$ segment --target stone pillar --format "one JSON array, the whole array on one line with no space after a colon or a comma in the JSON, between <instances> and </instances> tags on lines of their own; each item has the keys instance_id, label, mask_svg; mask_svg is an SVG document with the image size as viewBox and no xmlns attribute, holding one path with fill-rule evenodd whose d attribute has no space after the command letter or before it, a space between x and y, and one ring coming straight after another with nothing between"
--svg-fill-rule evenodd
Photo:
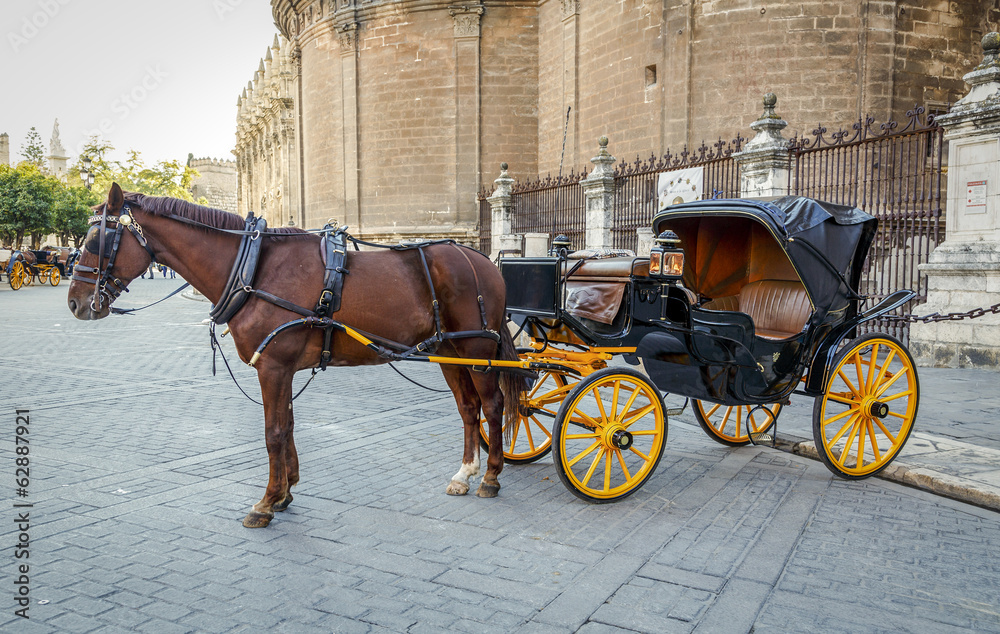
<instances>
[{"instance_id":1,"label":"stone pillar","mask_svg":"<svg viewBox=\"0 0 1000 634\"><path fill-rule=\"evenodd\" d=\"M749 126L758 134L745 145L743 151L733 154L740 168L740 191L742 197L760 197L783 196L788 194L790 159L788 140L783 137L781 132L788 124L775 113L777 98L773 93L767 93L763 99L764 111L760 118Z\"/></svg>"},{"instance_id":2,"label":"stone pillar","mask_svg":"<svg viewBox=\"0 0 1000 634\"><path fill-rule=\"evenodd\" d=\"M649 257L654 241L655 237L651 228L647 227L641 227L636 230L638 240L637 241L637 246L636 255L642 257Z\"/></svg>"},{"instance_id":3,"label":"stone pillar","mask_svg":"<svg viewBox=\"0 0 1000 634\"><path fill-rule=\"evenodd\" d=\"M10 165L10 153L9 138L8 134L5 132L0 135L0 165Z\"/></svg>"},{"instance_id":4,"label":"stone pillar","mask_svg":"<svg viewBox=\"0 0 1000 634\"><path fill-rule=\"evenodd\" d=\"M358 35L359 23L354 20L354 9L335 14L335 21L340 47L341 76L342 80L342 121L344 190L345 194L343 223L349 226L356 235L363 235L363 229L360 214L360 180L359 175L360 157L358 96L359 92L358 79Z\"/></svg>"},{"instance_id":5,"label":"stone pillar","mask_svg":"<svg viewBox=\"0 0 1000 634\"><path fill-rule=\"evenodd\" d=\"M548 250L550 234L546 233L524 233L524 251L523 255L526 257L544 257L548 255Z\"/></svg>"},{"instance_id":6,"label":"stone pillar","mask_svg":"<svg viewBox=\"0 0 1000 634\"><path fill-rule=\"evenodd\" d=\"M492 195L487 198L491 206L491 260L495 260L501 250L520 249L520 237L513 234L512 230L513 212L512 189L514 179L508 175L508 163L501 163L501 175L494 181L496 187Z\"/></svg>"},{"instance_id":7,"label":"stone pillar","mask_svg":"<svg viewBox=\"0 0 1000 634\"><path fill-rule=\"evenodd\" d=\"M928 277L928 302L911 309L914 314L965 312L978 307L988 308L1000 302L1000 139L1000 34L993 32L983 37L984 58L982 63L963 77L971 87L969 93L937 120L945 129L945 138L948 142L948 188L945 218L946 238L931 254L928 263L918 266ZM980 367L1000 369L1000 315L989 314L975 319L912 324L910 334L910 349L919 364L943 367Z\"/></svg>"},{"instance_id":8,"label":"stone pillar","mask_svg":"<svg viewBox=\"0 0 1000 634\"><path fill-rule=\"evenodd\" d=\"M613 248L612 228L615 186L614 169L616 158L607 151L608 137L602 136L599 140L600 151L598 155L590 160L595 166L590 174L579 182L584 189L585 201L585 249L608 249Z\"/></svg>"},{"instance_id":9,"label":"stone pillar","mask_svg":"<svg viewBox=\"0 0 1000 634\"><path fill-rule=\"evenodd\" d=\"M454 21L455 111L456 142L455 161L455 185L454 214L450 220L457 226L475 223L478 217L478 209L474 202L480 187L480 160L481 156L480 139L481 103L480 20L485 10L482 5L450 6L448 10Z\"/></svg>"}]
</instances>

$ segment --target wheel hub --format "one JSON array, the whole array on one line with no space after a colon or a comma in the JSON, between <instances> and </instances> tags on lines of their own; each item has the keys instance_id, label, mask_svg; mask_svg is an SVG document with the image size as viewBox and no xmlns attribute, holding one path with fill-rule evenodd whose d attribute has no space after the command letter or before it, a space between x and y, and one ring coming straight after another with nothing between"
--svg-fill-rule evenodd
<instances>
[{"instance_id":1,"label":"wheel hub","mask_svg":"<svg viewBox=\"0 0 1000 634\"><path fill-rule=\"evenodd\" d=\"M889 414L889 406L885 403L877 401L872 401L868 407L868 414L874 418L884 419Z\"/></svg>"},{"instance_id":2,"label":"wheel hub","mask_svg":"<svg viewBox=\"0 0 1000 634\"><path fill-rule=\"evenodd\" d=\"M614 426L607 429L604 435L604 441L607 446L623 450L627 450L632 446L634 439L631 433L619 426Z\"/></svg>"}]
</instances>

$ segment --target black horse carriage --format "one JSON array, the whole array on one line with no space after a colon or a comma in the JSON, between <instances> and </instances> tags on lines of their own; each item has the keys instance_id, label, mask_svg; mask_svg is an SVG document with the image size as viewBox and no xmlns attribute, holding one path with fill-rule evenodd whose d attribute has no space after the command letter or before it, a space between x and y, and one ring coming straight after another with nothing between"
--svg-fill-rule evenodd
<instances>
[{"instance_id":1,"label":"black horse carriage","mask_svg":"<svg viewBox=\"0 0 1000 634\"><path fill-rule=\"evenodd\" d=\"M767 442L781 408L793 393L814 397L813 430L817 451L830 471L844 478L865 478L883 470L900 451L912 430L919 398L918 376L908 349L894 337L874 332L857 338L857 326L910 301L916 293L899 289L867 308L859 291L864 262L877 228L877 220L861 210L790 195L770 201L729 199L676 204L658 213L652 223L657 242L649 258L623 257L600 258L586 252L501 260L501 270L508 288L507 312L531 342L518 352L539 375L521 401L520 418L505 443L505 459L512 463L532 462L554 450L554 462L562 482L579 497L599 503L625 498L644 484L661 459L667 435L667 415L661 391L690 398L697 421L713 439L728 445ZM619 354L631 367L607 362Z\"/></svg>"}]
</instances>

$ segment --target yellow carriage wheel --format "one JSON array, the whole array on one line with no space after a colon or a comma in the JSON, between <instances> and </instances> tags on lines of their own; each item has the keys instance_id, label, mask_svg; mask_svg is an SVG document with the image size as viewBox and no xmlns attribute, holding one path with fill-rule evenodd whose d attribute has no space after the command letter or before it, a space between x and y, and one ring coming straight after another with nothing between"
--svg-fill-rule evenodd
<instances>
[{"instance_id":1,"label":"yellow carriage wheel","mask_svg":"<svg viewBox=\"0 0 1000 634\"><path fill-rule=\"evenodd\" d=\"M23 285L23 279L22 264L19 262L15 262L11 268L8 281L13 291L14 290L19 290Z\"/></svg>"},{"instance_id":2,"label":"yellow carriage wheel","mask_svg":"<svg viewBox=\"0 0 1000 634\"><path fill-rule=\"evenodd\" d=\"M533 462L549 454L551 450L552 430L552 421L555 417L560 403L571 388L563 374L552 372L543 372L530 389L522 395L520 403L520 414L509 434L509 441L505 428L504 443L504 461L510 464L523 464ZM485 418L481 418L480 435L481 444L487 451L489 447L489 431Z\"/></svg>"},{"instance_id":3,"label":"yellow carriage wheel","mask_svg":"<svg viewBox=\"0 0 1000 634\"><path fill-rule=\"evenodd\" d=\"M782 408L780 402L761 406L769 411L771 415L759 409L755 411L756 405L742 405L728 406L692 399L693 411L696 419L707 434L719 443L730 446L741 446L751 443L747 433L746 419L750 416L750 429L752 433L764 433L773 426Z\"/></svg>"},{"instance_id":4,"label":"yellow carriage wheel","mask_svg":"<svg viewBox=\"0 0 1000 634\"><path fill-rule=\"evenodd\" d=\"M880 472L891 462L903 447L911 432L918 408L919 384L914 361L905 346L893 337L878 333L871 333L851 342L837 355L823 395L815 400L813 415L813 431L818 452L822 460L834 474L849 479L865 478Z\"/></svg>"},{"instance_id":5,"label":"yellow carriage wheel","mask_svg":"<svg viewBox=\"0 0 1000 634\"><path fill-rule=\"evenodd\" d=\"M653 473L662 456L667 436L667 418L659 390L641 373L627 368L613 367L595 372L579 382L566 397L558 413L553 430L554 463L561 480L577 497L595 503L613 502L629 496L641 487Z\"/></svg>"},{"instance_id":6,"label":"yellow carriage wheel","mask_svg":"<svg viewBox=\"0 0 1000 634\"><path fill-rule=\"evenodd\" d=\"M52 267L49 271L48 276L48 280L51 286L58 286L61 280L61 276L59 271L56 267Z\"/></svg>"}]
</instances>

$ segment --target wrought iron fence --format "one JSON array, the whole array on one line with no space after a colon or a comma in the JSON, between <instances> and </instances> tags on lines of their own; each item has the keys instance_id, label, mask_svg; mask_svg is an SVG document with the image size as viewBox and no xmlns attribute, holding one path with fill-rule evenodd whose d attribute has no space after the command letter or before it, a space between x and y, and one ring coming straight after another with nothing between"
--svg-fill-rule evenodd
<instances>
[{"instance_id":1,"label":"wrought iron fence","mask_svg":"<svg viewBox=\"0 0 1000 634\"><path fill-rule=\"evenodd\" d=\"M669 151L661 157L652 156L646 160L637 159L634 163L621 163L616 167L615 194L612 227L613 247L636 250L638 241L637 228L650 227L653 216L659 208L658 191L658 178L660 172L703 166L702 198L711 198L717 191L721 197L738 197L740 185L738 165L731 155L739 151L745 138L738 136L730 142L720 139L709 147L703 142L697 150L690 152L686 147L676 155Z\"/></svg>"},{"instance_id":2,"label":"wrought iron fence","mask_svg":"<svg viewBox=\"0 0 1000 634\"><path fill-rule=\"evenodd\" d=\"M491 192L484 190L479 193L477 198L479 219L477 228L479 238L478 245L478 249L485 254L490 255L492 248L492 215L490 202L487 198L491 195Z\"/></svg>"},{"instance_id":3,"label":"wrought iron fence","mask_svg":"<svg viewBox=\"0 0 1000 634\"><path fill-rule=\"evenodd\" d=\"M851 130L840 129L827 138L827 129L818 125L811 138L793 139L791 146L793 165L790 175L790 192L860 208L879 219L879 230L863 271L861 292L877 300L898 289L910 288L918 294L911 306L927 300L927 276L919 272L918 265L927 261L931 252L944 237L944 209L943 130L922 106L906 112L908 120L901 130L897 121L888 121L874 128L875 118L867 117L854 123ZM880 330L907 341L910 323L888 316L863 325L861 331Z\"/></svg>"},{"instance_id":4,"label":"wrought iron fence","mask_svg":"<svg viewBox=\"0 0 1000 634\"><path fill-rule=\"evenodd\" d=\"M550 240L561 233L568 237L575 248L583 248L585 244L585 211L584 192L578 181L586 177L587 171L578 174L572 172L567 176L553 178L549 175L545 178L523 183L515 183L512 189L512 203L513 209L512 230L514 234L537 233L548 233Z\"/></svg>"}]
</instances>

